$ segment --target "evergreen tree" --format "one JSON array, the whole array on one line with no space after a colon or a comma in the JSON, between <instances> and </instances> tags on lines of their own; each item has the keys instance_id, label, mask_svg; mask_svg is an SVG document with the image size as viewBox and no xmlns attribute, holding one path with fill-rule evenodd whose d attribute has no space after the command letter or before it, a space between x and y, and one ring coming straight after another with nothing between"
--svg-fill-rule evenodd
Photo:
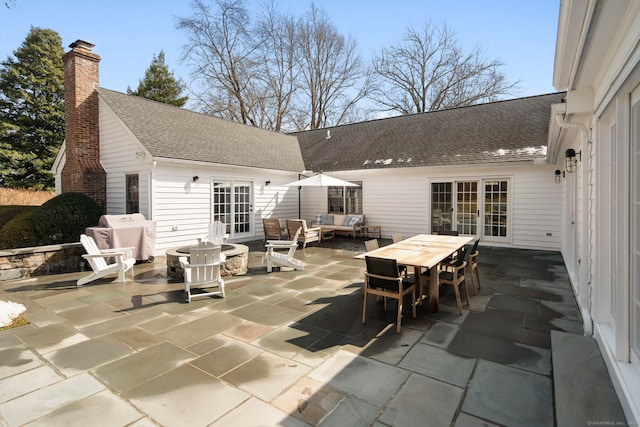
<instances>
[{"instance_id":1,"label":"evergreen tree","mask_svg":"<svg viewBox=\"0 0 640 427\"><path fill-rule=\"evenodd\" d=\"M149 67L145 72L144 79L140 80L137 90L133 92L129 87L127 90L128 94L138 96L179 107L182 107L189 98L186 96L180 96L184 89L184 84L173 76L165 62L165 54L161 50L159 54L154 56Z\"/></svg>"},{"instance_id":2,"label":"evergreen tree","mask_svg":"<svg viewBox=\"0 0 640 427\"><path fill-rule=\"evenodd\" d=\"M8 188L50 189L54 188L54 178L50 172L51 166L64 139L64 71L62 57L64 53L60 36L54 30L32 27L22 45L13 54L0 64L0 186Z\"/></svg>"}]
</instances>

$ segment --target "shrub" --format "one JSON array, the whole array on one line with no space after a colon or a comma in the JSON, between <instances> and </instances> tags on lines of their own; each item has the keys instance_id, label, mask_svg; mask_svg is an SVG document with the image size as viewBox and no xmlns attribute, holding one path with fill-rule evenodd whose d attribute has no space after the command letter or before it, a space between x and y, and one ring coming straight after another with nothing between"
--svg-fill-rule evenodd
<instances>
[{"instance_id":1,"label":"shrub","mask_svg":"<svg viewBox=\"0 0 640 427\"><path fill-rule=\"evenodd\" d=\"M41 239L41 245L54 244L75 242L79 241L80 234L84 233L86 227L97 225L99 218L102 214L102 210L95 200L84 194L71 192L61 194L46 202L38 209L35 211L33 219L36 230Z\"/></svg>"},{"instance_id":2,"label":"shrub","mask_svg":"<svg viewBox=\"0 0 640 427\"><path fill-rule=\"evenodd\" d=\"M37 206L18 206L12 205L14 206L0 206L0 229L8 222L18 215L24 212L33 210L37 208Z\"/></svg>"},{"instance_id":3,"label":"shrub","mask_svg":"<svg viewBox=\"0 0 640 427\"><path fill-rule=\"evenodd\" d=\"M19 214L5 224L0 231L0 247L5 249L36 246L39 246L39 239L34 227L34 220L35 210L31 210Z\"/></svg>"}]
</instances>

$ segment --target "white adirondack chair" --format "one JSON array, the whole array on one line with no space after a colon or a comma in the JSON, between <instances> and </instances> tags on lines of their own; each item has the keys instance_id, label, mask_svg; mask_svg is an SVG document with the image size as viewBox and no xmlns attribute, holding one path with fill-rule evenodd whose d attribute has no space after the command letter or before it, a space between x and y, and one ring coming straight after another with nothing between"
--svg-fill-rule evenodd
<instances>
[{"instance_id":1,"label":"white adirondack chair","mask_svg":"<svg viewBox=\"0 0 640 427\"><path fill-rule=\"evenodd\" d=\"M275 264L294 268L296 270L304 270L304 266L301 260L293 258L298 245L298 238L302 229L300 226L291 241L268 240L265 246L267 250L265 255L265 259L267 264L267 271L271 273L274 265ZM275 252L276 249L288 249L287 253L279 252Z\"/></svg>"},{"instance_id":2,"label":"white adirondack chair","mask_svg":"<svg viewBox=\"0 0 640 427\"><path fill-rule=\"evenodd\" d=\"M226 224L220 221L215 221L208 225L208 234L202 238L197 240L198 242L205 241L213 243L216 245L220 245L226 242L230 234L226 234Z\"/></svg>"},{"instance_id":3,"label":"white adirondack chair","mask_svg":"<svg viewBox=\"0 0 640 427\"><path fill-rule=\"evenodd\" d=\"M77 287L97 279L116 273L118 274L118 282L125 282L125 272L131 270L131 277L133 280L133 266L136 261L132 256L133 247L127 248L99 249L94 239L82 233L79 239L87 253L81 256L87 260L93 271L91 274L82 278L77 281ZM115 262L109 264L110 259L115 259Z\"/></svg>"},{"instance_id":4,"label":"white adirondack chair","mask_svg":"<svg viewBox=\"0 0 640 427\"><path fill-rule=\"evenodd\" d=\"M180 257L179 260L184 270L185 291L187 295L187 300L190 304L192 297L219 295L225 298L224 281L221 276L220 266L224 260L220 245L216 245L211 242L204 241L190 249L190 257L188 261L186 257ZM217 288L213 291L192 293L192 287L197 286L208 289Z\"/></svg>"}]
</instances>

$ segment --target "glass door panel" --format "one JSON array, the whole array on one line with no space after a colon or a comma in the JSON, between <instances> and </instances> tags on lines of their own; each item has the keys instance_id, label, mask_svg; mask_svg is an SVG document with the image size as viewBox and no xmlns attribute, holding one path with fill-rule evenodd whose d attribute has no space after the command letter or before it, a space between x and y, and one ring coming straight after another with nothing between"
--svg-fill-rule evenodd
<instances>
[{"instance_id":1,"label":"glass door panel","mask_svg":"<svg viewBox=\"0 0 640 427\"><path fill-rule=\"evenodd\" d=\"M246 235L251 233L252 229L251 224L252 218L251 185L248 183L235 183L234 188L234 237L240 237L240 235Z\"/></svg>"},{"instance_id":2,"label":"glass door panel","mask_svg":"<svg viewBox=\"0 0 640 427\"><path fill-rule=\"evenodd\" d=\"M484 236L502 238L507 238L508 224L508 180L486 180L484 183Z\"/></svg>"},{"instance_id":3,"label":"glass door panel","mask_svg":"<svg viewBox=\"0 0 640 427\"><path fill-rule=\"evenodd\" d=\"M456 215L456 230L463 235L471 235L475 236L477 233L477 228L479 212L478 197L478 182L474 181L465 181L463 182L457 182Z\"/></svg>"},{"instance_id":4,"label":"glass door panel","mask_svg":"<svg viewBox=\"0 0 640 427\"><path fill-rule=\"evenodd\" d=\"M452 230L453 224L453 204L452 183L448 182L449 183L431 183L431 216L432 220L431 232L435 234L440 231L445 231Z\"/></svg>"},{"instance_id":5,"label":"glass door panel","mask_svg":"<svg viewBox=\"0 0 640 427\"><path fill-rule=\"evenodd\" d=\"M251 183L243 182L219 181L214 181L212 186L213 190L213 204L212 209L213 217L213 221L220 221L226 224L226 231L232 238L236 238L251 235L252 231L252 187Z\"/></svg>"}]
</instances>

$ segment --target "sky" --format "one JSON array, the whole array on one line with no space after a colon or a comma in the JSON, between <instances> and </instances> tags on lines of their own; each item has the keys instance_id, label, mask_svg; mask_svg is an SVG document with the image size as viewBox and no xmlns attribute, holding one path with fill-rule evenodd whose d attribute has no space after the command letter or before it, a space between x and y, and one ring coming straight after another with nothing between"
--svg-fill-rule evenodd
<instances>
[{"instance_id":1,"label":"sky","mask_svg":"<svg viewBox=\"0 0 640 427\"><path fill-rule=\"evenodd\" d=\"M315 0L315 5L324 9L339 32L356 40L363 59L368 61L376 51L399 42L409 26L419 30L428 19L433 24L444 24L455 33L461 48L467 52L479 46L490 59L498 59L504 64L501 70L511 82L520 80L519 88L510 98L522 97L557 92L552 85L553 66L560 0ZM188 84L190 80L189 69L180 61L187 34L176 28L177 18L192 16L191 0L11 0L9 9L0 2L0 60L4 61L20 47L32 26L54 30L61 36L64 49L78 38L95 44L94 52L100 56L100 87L126 93L128 87L135 89L154 56L163 49L166 63L175 76L182 79ZM300 17L309 7L312 0L275 0L282 10Z\"/></svg>"}]
</instances>

